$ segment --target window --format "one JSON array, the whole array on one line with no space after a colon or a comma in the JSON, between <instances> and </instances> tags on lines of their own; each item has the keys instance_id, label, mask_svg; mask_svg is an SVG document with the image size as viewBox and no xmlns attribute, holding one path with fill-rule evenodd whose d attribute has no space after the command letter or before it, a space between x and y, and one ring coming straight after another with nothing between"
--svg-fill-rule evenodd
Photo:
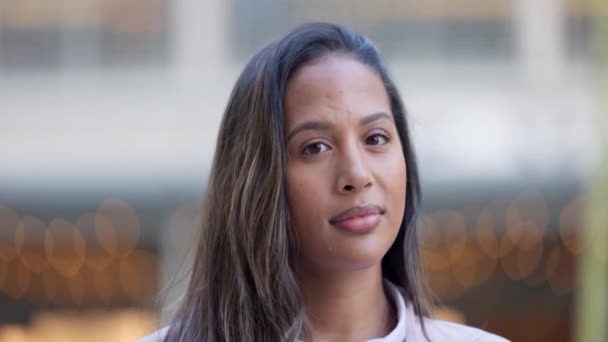
<instances>
[{"instance_id":1,"label":"window","mask_svg":"<svg viewBox=\"0 0 608 342\"><path fill-rule=\"evenodd\" d=\"M101 68L117 66L161 66L167 63L169 33L167 0L132 0L128 1L106 0L55 1L35 0L0 0L0 71L49 70L64 68L84 67Z\"/></svg>"}]
</instances>

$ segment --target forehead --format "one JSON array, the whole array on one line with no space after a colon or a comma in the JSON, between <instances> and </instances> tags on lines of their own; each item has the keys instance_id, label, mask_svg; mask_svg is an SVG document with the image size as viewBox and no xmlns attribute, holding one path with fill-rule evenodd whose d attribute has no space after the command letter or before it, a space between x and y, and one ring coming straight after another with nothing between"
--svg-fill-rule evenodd
<instances>
[{"instance_id":1,"label":"forehead","mask_svg":"<svg viewBox=\"0 0 608 342\"><path fill-rule=\"evenodd\" d=\"M288 126L296 121L313 118L336 119L344 119L344 115L359 117L378 112L385 112L390 113L390 103L383 84L377 73L370 67L349 56L330 54L301 66L292 76L287 85L284 102L286 119Z\"/></svg>"}]
</instances>

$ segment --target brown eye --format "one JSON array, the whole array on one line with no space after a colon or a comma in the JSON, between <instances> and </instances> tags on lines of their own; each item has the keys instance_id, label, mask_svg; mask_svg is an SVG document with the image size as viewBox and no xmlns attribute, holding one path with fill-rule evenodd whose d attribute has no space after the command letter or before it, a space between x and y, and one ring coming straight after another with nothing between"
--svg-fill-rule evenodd
<instances>
[{"instance_id":1,"label":"brown eye","mask_svg":"<svg viewBox=\"0 0 608 342\"><path fill-rule=\"evenodd\" d=\"M330 148L325 144L318 142L317 143L313 143L305 147L302 153L305 154L309 155L314 154L318 154L324 152Z\"/></svg>"},{"instance_id":2,"label":"brown eye","mask_svg":"<svg viewBox=\"0 0 608 342\"><path fill-rule=\"evenodd\" d=\"M381 134L374 134L372 135L366 139L366 142L371 145L383 145L385 144L389 141L389 137L387 135Z\"/></svg>"}]
</instances>

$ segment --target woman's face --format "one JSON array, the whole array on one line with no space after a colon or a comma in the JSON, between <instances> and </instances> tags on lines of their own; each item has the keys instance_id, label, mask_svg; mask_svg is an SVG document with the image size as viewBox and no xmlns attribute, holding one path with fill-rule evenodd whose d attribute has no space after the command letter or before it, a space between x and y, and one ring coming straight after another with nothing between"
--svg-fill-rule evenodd
<instances>
[{"instance_id":1,"label":"woman's face","mask_svg":"<svg viewBox=\"0 0 608 342\"><path fill-rule=\"evenodd\" d=\"M348 56L330 54L300 67L289 80L284 98L287 141L287 160L286 183L288 202L299 245L298 266L319 270L356 270L378 265L396 238L404 213L406 188L406 166L400 142L391 111L388 95L379 76L369 67Z\"/></svg>"}]
</instances>

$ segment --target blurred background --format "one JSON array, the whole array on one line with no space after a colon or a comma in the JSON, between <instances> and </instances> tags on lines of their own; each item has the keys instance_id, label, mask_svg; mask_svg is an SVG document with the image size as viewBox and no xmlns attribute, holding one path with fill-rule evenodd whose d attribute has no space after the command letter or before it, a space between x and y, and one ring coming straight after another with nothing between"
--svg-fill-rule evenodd
<instances>
[{"instance_id":1,"label":"blurred background","mask_svg":"<svg viewBox=\"0 0 608 342\"><path fill-rule=\"evenodd\" d=\"M239 71L258 48L306 20L329 20L348 25L376 41L405 100L421 167L425 208L422 231L424 260L430 283L442 303L435 309L438 317L477 326L516 341L608 341L608 23L608 4L601 0L419 1L249 0L0 0L0 342L43 341L132 341L166 323L185 284L184 277L196 238L200 200L204 192L221 115Z\"/></svg>"}]
</instances>

